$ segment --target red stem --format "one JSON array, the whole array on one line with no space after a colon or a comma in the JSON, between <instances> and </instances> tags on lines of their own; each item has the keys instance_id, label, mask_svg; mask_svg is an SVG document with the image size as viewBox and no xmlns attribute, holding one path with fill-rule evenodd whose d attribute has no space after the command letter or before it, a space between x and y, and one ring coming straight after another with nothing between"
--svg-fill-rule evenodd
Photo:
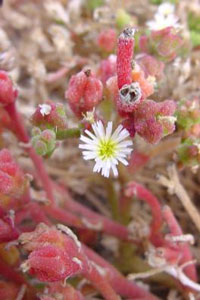
<instances>
[{"instance_id":1,"label":"red stem","mask_svg":"<svg viewBox=\"0 0 200 300\"><path fill-rule=\"evenodd\" d=\"M23 220L29 218L33 219L36 223L37 224L41 222L46 224L48 225L52 224L51 223L45 214L43 210L39 204L38 203L30 202L20 210L16 212L15 217L15 224L19 225Z\"/></svg>"},{"instance_id":2,"label":"red stem","mask_svg":"<svg viewBox=\"0 0 200 300\"><path fill-rule=\"evenodd\" d=\"M80 218L75 215L74 215L69 212L65 211L62 209L58 207L54 206L46 206L44 208L47 214L51 217L67 225L72 226L79 227L83 227L82 223L80 219Z\"/></svg>"},{"instance_id":3,"label":"red stem","mask_svg":"<svg viewBox=\"0 0 200 300\"><path fill-rule=\"evenodd\" d=\"M102 295L107 300L119 300L119 298L110 284L105 277L101 275L97 269L93 266L89 268L91 269L83 273L84 277L90 281L92 282L92 283L98 291L100 291Z\"/></svg>"},{"instance_id":4,"label":"red stem","mask_svg":"<svg viewBox=\"0 0 200 300\"><path fill-rule=\"evenodd\" d=\"M158 298L153 295L147 291L146 291L138 286L133 282L128 281L123 275L108 262L106 261L100 256L92 250L86 246L82 245L84 251L90 260L94 261L95 263L105 269L108 273L110 283L114 290L122 296L129 299L137 299L139 298L149 300L155 300Z\"/></svg>"},{"instance_id":5,"label":"red stem","mask_svg":"<svg viewBox=\"0 0 200 300\"><path fill-rule=\"evenodd\" d=\"M150 238L152 242L155 246L161 246L163 243L163 239L160 233L160 230L163 223L161 206L158 200L151 192L141 185L135 182L131 181L128 185L125 191L125 196L127 197L131 197L135 196L141 200L142 200L147 203L150 207L152 212L151 233Z\"/></svg>"},{"instance_id":6,"label":"red stem","mask_svg":"<svg viewBox=\"0 0 200 300\"><path fill-rule=\"evenodd\" d=\"M130 235L128 229L124 226L99 214L95 212L94 212L88 208L77 202L72 199L65 188L60 186L56 185L56 188L60 190L66 197L67 194L67 198L65 202L65 207L71 211L86 218L87 221L93 225L94 223L94 227L100 225L100 230L108 234L115 236L120 239L125 240L129 240L130 242Z\"/></svg>"},{"instance_id":7,"label":"red stem","mask_svg":"<svg viewBox=\"0 0 200 300\"><path fill-rule=\"evenodd\" d=\"M52 203L54 203L54 199L53 192L51 185L50 179L45 169L45 167L42 158L37 155L35 151L32 147L29 147L25 148L26 151L29 155L34 163L35 166L39 177L42 183L47 194L47 196ZM21 142L28 144L30 141L29 137L25 128L21 117L18 113L14 102L6 107L6 109L10 116L14 126L16 135Z\"/></svg>"},{"instance_id":8,"label":"red stem","mask_svg":"<svg viewBox=\"0 0 200 300\"><path fill-rule=\"evenodd\" d=\"M182 229L181 228L176 219L170 207L168 206L164 206L163 211L163 217L167 224L169 228L172 235L175 236L183 235ZM184 264L184 263L192 260L193 258L188 244L186 243L184 243L179 245L179 248L182 253L182 258L180 262L180 264ZM190 265L184 268L184 271L186 275L194 281L197 281L197 278L196 269L193 263Z\"/></svg>"}]
</instances>

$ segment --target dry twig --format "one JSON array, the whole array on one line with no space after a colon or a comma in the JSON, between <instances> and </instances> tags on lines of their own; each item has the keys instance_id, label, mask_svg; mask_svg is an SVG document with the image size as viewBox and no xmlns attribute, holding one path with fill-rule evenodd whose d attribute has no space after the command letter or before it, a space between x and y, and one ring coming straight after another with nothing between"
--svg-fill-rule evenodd
<instances>
[{"instance_id":1,"label":"dry twig","mask_svg":"<svg viewBox=\"0 0 200 300\"><path fill-rule=\"evenodd\" d=\"M192 202L187 192L183 186L180 182L177 171L174 163L167 168L169 178L166 178L166 177L162 175L158 175L158 182L162 185L168 188L168 192L171 194L175 194L179 199L190 217L198 230L200 231L200 215L197 209L193 203Z\"/></svg>"}]
</instances>

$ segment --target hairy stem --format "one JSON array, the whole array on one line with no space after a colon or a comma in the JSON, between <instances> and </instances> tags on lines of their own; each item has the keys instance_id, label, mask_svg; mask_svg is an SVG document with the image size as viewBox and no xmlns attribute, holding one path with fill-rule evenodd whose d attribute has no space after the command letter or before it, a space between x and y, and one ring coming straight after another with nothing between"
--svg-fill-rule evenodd
<instances>
[{"instance_id":1,"label":"hairy stem","mask_svg":"<svg viewBox=\"0 0 200 300\"><path fill-rule=\"evenodd\" d=\"M99 230L123 240L131 240L130 235L128 229L124 226L98 213L97 213L86 207L80 203L73 200L65 188L57 185L54 186L63 194L67 197L65 203L65 207L72 212L77 214L82 217L83 217L83 222L85 225L87 228L87 223L90 228L95 230Z\"/></svg>"},{"instance_id":2,"label":"hairy stem","mask_svg":"<svg viewBox=\"0 0 200 300\"><path fill-rule=\"evenodd\" d=\"M169 206L164 206L163 211L163 217L168 225L171 233L174 236L178 236L183 235L183 234L182 230L175 217L172 211ZM179 244L179 248L182 253L183 256L180 262L182 264L183 264L192 260L193 258L189 247L187 243L181 243L183 244ZM184 271L187 275L190 278L194 281L197 281L197 277L196 270L194 264L191 264L184 268Z\"/></svg>"},{"instance_id":3,"label":"hairy stem","mask_svg":"<svg viewBox=\"0 0 200 300\"><path fill-rule=\"evenodd\" d=\"M131 181L127 186L125 190L125 196L127 197L131 197L135 196L141 200L145 201L150 207L152 212L151 233L150 238L153 243L153 244L157 246L162 245L163 241L163 238L161 237L160 230L163 222L162 217L162 213L160 204L158 200L151 192L141 185L135 182Z\"/></svg>"},{"instance_id":4,"label":"hairy stem","mask_svg":"<svg viewBox=\"0 0 200 300\"><path fill-rule=\"evenodd\" d=\"M137 299L139 298L149 300L156 300L157 298L147 291L138 286L133 282L129 282L126 278L122 277L124 276L108 262L106 261L92 250L85 246L83 246L85 252L89 259L93 261L98 265L99 265L107 271L109 280L112 286L115 290L118 293L122 296L129 299Z\"/></svg>"}]
</instances>

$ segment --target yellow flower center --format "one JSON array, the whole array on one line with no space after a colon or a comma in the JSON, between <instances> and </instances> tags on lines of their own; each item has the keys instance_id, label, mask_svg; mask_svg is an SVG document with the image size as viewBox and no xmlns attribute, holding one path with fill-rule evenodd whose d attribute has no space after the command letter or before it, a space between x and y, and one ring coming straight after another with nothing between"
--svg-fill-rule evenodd
<instances>
[{"instance_id":1,"label":"yellow flower center","mask_svg":"<svg viewBox=\"0 0 200 300\"><path fill-rule=\"evenodd\" d=\"M114 140L108 139L110 140L101 140L99 144L98 154L102 160L104 160L108 158L110 158L115 155L116 149L116 142L112 141Z\"/></svg>"}]
</instances>

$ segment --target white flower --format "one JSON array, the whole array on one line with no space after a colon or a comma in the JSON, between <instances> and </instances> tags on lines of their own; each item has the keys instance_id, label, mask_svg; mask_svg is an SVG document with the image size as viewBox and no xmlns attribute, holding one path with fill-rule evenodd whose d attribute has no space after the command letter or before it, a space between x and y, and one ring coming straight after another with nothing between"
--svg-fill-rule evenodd
<instances>
[{"instance_id":1,"label":"white flower","mask_svg":"<svg viewBox=\"0 0 200 300\"><path fill-rule=\"evenodd\" d=\"M159 5L157 10L158 14L161 14L166 16L172 14L174 14L175 8L175 7L172 3L166 2L162 3L161 5Z\"/></svg>"},{"instance_id":2,"label":"white flower","mask_svg":"<svg viewBox=\"0 0 200 300\"><path fill-rule=\"evenodd\" d=\"M181 28L178 22L178 18L175 15L171 14L166 16L161 14L155 14L154 19L146 23L150 30L161 30L167 27Z\"/></svg>"},{"instance_id":3,"label":"white flower","mask_svg":"<svg viewBox=\"0 0 200 300\"><path fill-rule=\"evenodd\" d=\"M180 24L178 22L178 17L174 14L175 8L173 4L166 2L159 6L153 20L151 20L146 23L150 30L161 30L167 27L169 27L180 28Z\"/></svg>"},{"instance_id":4,"label":"white flower","mask_svg":"<svg viewBox=\"0 0 200 300\"><path fill-rule=\"evenodd\" d=\"M51 106L47 104L41 104L39 105L40 111L40 113L43 115L41 116L49 115L51 111Z\"/></svg>"},{"instance_id":5,"label":"white flower","mask_svg":"<svg viewBox=\"0 0 200 300\"><path fill-rule=\"evenodd\" d=\"M110 172L112 168L114 176L117 176L118 174L117 166L119 161L125 165L128 165L126 158L131 152L132 141L129 140L123 141L130 136L128 132L122 125L119 125L112 135L112 122L108 122L107 126L105 131L102 121L98 121L92 124L92 127L94 134L88 130L84 130L87 136L81 135L80 140L85 144L80 144L78 148L82 149L83 157L86 160L95 160L96 163L93 169L94 172L101 172L102 176L109 177Z\"/></svg>"}]
</instances>

